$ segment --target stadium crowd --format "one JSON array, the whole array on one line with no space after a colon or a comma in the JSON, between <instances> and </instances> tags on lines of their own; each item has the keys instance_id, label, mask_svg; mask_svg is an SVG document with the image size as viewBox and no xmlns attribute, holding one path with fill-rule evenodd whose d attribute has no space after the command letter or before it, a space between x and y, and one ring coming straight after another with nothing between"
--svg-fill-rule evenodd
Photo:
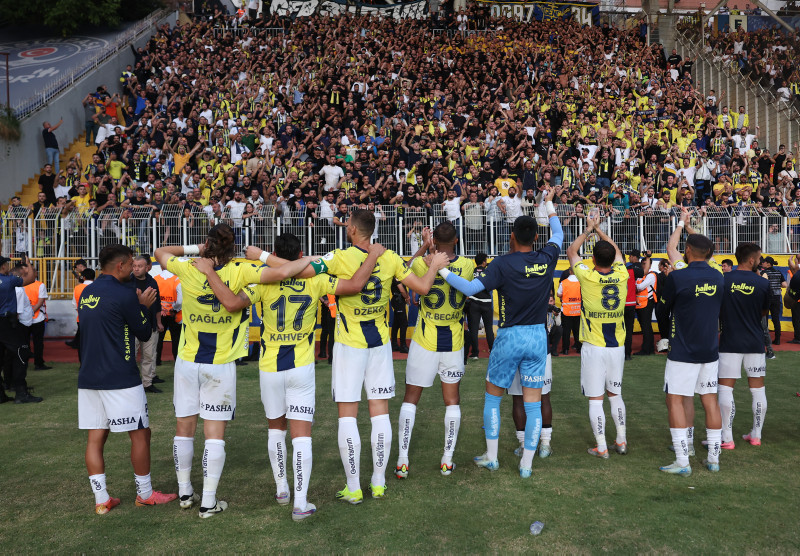
<instances>
[{"instance_id":1,"label":"stadium crowd","mask_svg":"<svg viewBox=\"0 0 800 556\"><path fill-rule=\"evenodd\" d=\"M547 182L557 188L559 214L583 221L594 204L635 228L637 215L662 215L677 206L696 206L701 214L730 215L740 207L764 207L793 217L800 201L800 181L796 169L798 145L768 145L744 107L726 107L723 95L696 90L692 76L694 61L643 43L636 32L566 22L491 20L487 31L471 35L436 33L413 21L389 21L367 16L342 15L331 18L316 15L293 20L272 16L249 29L225 30L223 17L159 30L146 47L137 50L135 63L122 72L120 93L101 87L85 97L87 140L98 148L92 161L71 160L62 174L46 168L39 182L49 204L100 212L107 208L143 208L159 212L169 205L190 209L183 216L220 216L227 209L238 226L260 218L262 206L274 206L274 215L341 226L350 207L390 206L401 215L444 213L449 220L503 226L536 204L536 190ZM800 242L800 226L790 226L791 246ZM580 230L566 226L568 240Z\"/></svg>"}]
</instances>

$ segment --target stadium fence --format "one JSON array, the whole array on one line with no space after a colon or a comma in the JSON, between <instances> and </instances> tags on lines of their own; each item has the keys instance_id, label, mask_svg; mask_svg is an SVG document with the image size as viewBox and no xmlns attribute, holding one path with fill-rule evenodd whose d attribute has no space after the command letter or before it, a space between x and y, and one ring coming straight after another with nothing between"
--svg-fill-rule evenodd
<instances>
[{"instance_id":1,"label":"stadium fence","mask_svg":"<svg viewBox=\"0 0 800 556\"><path fill-rule=\"evenodd\" d=\"M319 217L319 210L309 216L305 209L285 209L282 214L270 205L261 206L250 216L232 214L228 207L216 217L199 208L166 205L159 212L145 207L113 208L97 212L89 210L62 213L60 208L41 209L35 218L27 207L9 207L2 220L2 254L15 259L24 254L40 264L40 274L55 298L71 295L74 279L71 273L71 261L82 259L96 263L99 252L105 245L122 242L136 253L151 254L157 247L203 243L210 227L222 221L234 228L239 255L250 244L272 252L276 236L286 232L299 236L305 255L322 255L333 249L347 247L345 227L335 225L333 219ZM691 226L713 240L717 255L731 255L739 242L757 242L765 253L780 255L800 251L800 207L766 208L749 205L727 209L715 207L692 209ZM664 253L668 239L680 219L679 209L622 213L612 208L558 204L556 208L564 231L565 247L585 230L587 217L595 213L601 217L601 229L614 239L624 252L639 250ZM422 231L449 219L442 207L422 208L385 205L375 207L376 230L372 238L405 257L414 256L422 241ZM465 204L459 217L452 220L458 235L457 254L471 257L482 251L494 257L508 252L513 219L503 214L488 215L483 203ZM537 214L535 207L523 207L522 212L536 218L541 229L534 248L543 247L550 235L548 221ZM594 236L584 243L582 255L590 257L595 241Z\"/></svg>"}]
</instances>

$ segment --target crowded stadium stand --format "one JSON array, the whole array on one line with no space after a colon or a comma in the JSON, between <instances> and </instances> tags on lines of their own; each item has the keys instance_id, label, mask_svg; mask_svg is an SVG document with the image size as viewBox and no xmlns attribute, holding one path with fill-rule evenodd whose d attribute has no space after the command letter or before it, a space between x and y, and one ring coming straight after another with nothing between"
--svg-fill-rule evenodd
<instances>
[{"instance_id":1,"label":"crowded stadium stand","mask_svg":"<svg viewBox=\"0 0 800 556\"><path fill-rule=\"evenodd\" d=\"M685 16L674 52L651 40L632 14L619 27L602 23L596 5L565 13L503 11L488 3L470 3L462 9L407 13L424 18L378 17L369 9L322 14L320 7L303 16L269 9L225 15L220 6L196 2L192 16L175 26L163 26L121 71L120 82L87 86L83 103L87 131L62 158L60 168L44 172L8 203L3 219L2 254L34 258L53 297L72 295L71 261L84 258L93 266L103 245L120 242L149 255L159 246L197 243L215 222L231 223L241 248L252 244L271 251L275 236L288 231L301 237L305 254L321 254L345 245L344 227L350 210L361 206L375 212L378 225L373 238L403 256L411 256L420 244L422 228L450 219L458 228L460 254L505 254L514 218L535 213L541 186L553 185L567 244L584 230L588 214L601 214L604 230L625 250L662 253L684 207L693 213L693 226L713 240L718 254L731 254L740 241L755 241L770 255L800 251L800 180L797 173L798 120L750 90L712 86L731 75L712 76L708 63L737 64L741 74L780 91L789 82L788 106L797 98L796 37L771 29L730 33L714 26L700 45L696 16ZM541 219L540 245L548 238L547 222Z\"/></svg>"}]
</instances>

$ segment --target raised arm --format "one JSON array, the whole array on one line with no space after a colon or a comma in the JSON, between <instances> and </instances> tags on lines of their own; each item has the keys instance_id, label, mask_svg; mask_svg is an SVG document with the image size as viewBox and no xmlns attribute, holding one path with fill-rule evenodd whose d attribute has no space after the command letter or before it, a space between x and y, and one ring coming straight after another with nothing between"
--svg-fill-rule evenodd
<instances>
[{"instance_id":1,"label":"raised arm","mask_svg":"<svg viewBox=\"0 0 800 556\"><path fill-rule=\"evenodd\" d=\"M441 252L437 252L432 256L428 270L424 276L420 277L412 273L400 282L420 295L426 295L430 290L436 277L437 272L444 271L449 263L449 259L447 255Z\"/></svg>"},{"instance_id":2,"label":"raised arm","mask_svg":"<svg viewBox=\"0 0 800 556\"><path fill-rule=\"evenodd\" d=\"M615 242L606 234L600 229L599 222L599 215L594 217L595 222L593 226L594 232L598 235L600 239L609 242L614 248L616 253L614 262L620 262L624 263L624 257L621 251Z\"/></svg>"},{"instance_id":3,"label":"raised arm","mask_svg":"<svg viewBox=\"0 0 800 556\"><path fill-rule=\"evenodd\" d=\"M571 267L581 261L580 250L581 247L585 241L591 234L597 221L598 217L587 219L587 226L583 233L578 236L567 249L566 253Z\"/></svg>"},{"instance_id":4,"label":"raised arm","mask_svg":"<svg viewBox=\"0 0 800 556\"><path fill-rule=\"evenodd\" d=\"M286 265L289 261L272 254L268 254L265 261L261 258L265 252L261 249L255 246L248 246L245 252L245 255L248 260L261 260L269 267L276 269ZM313 266L307 266L298 274L290 275L300 278L310 278L318 274ZM311 260L316 260L320 257L312 257Z\"/></svg>"},{"instance_id":5,"label":"raised arm","mask_svg":"<svg viewBox=\"0 0 800 556\"><path fill-rule=\"evenodd\" d=\"M562 245L564 236L560 221L557 215L552 201L555 194L555 188L548 187L543 199L543 201L540 205L542 211L542 215L547 217L551 231L551 236L548 242L556 244L560 249Z\"/></svg>"},{"instance_id":6,"label":"raised arm","mask_svg":"<svg viewBox=\"0 0 800 556\"><path fill-rule=\"evenodd\" d=\"M682 207L681 214L681 218L676 228L670 236L667 246L667 253L669 261L673 266L683 258L678 249L679 242L683 232L684 227L688 228L689 218L688 210L684 207Z\"/></svg>"}]
</instances>

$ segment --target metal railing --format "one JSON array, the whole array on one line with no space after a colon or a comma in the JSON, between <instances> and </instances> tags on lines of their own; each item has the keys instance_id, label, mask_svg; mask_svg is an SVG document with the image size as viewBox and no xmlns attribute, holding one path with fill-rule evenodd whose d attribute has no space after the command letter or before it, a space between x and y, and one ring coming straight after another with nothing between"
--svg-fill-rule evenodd
<instances>
[{"instance_id":1,"label":"metal railing","mask_svg":"<svg viewBox=\"0 0 800 556\"><path fill-rule=\"evenodd\" d=\"M761 83L754 81L740 72L738 63L734 66L715 62L711 54L704 51L702 46L687 34L675 30L676 46L683 57L697 56L693 76L697 89L706 92L712 89L716 92L718 98L723 91L726 97L719 102L720 106L727 104L732 107L745 106L750 115L749 126L752 131L757 124L761 129L761 146L775 152L780 144L793 145L800 137L800 111L792 103L778 103L775 91L764 87Z\"/></svg>"},{"instance_id":2,"label":"metal railing","mask_svg":"<svg viewBox=\"0 0 800 556\"><path fill-rule=\"evenodd\" d=\"M93 71L104 62L122 49L126 48L141 35L151 30L159 20L167 15L167 10L159 10L150 14L144 19L139 21L120 35L115 40L99 53L77 65L60 77L41 87L35 95L15 102L12 108L17 118L22 119L27 117L46 105L49 101L63 91L69 88L76 82Z\"/></svg>"},{"instance_id":3,"label":"metal railing","mask_svg":"<svg viewBox=\"0 0 800 556\"><path fill-rule=\"evenodd\" d=\"M34 260L97 260L101 248L112 243L123 243L138 253L151 254L159 246L204 243L210 226L224 221L234 228L239 255L250 244L272 252L276 236L291 232L299 238L305 255L322 255L334 249L348 247L345 228L332 219L320 217L318 211L308 214L305 208L276 211L273 205L260 206L254 213L234 214L229 207L216 216L198 207L165 206L159 212L143 207L111 208L98 213L87 209L62 215L61 209L41 209L34 219L27 207L11 207L2 217L2 255L14 258L25 254ZM423 229L450 219L458 234L457 253L471 257L482 251L493 257L508 252L513 216L486 210L485 203L463 204L460 216L448 215L440 205L425 209L388 205L375 207L377 227L371 238L405 257L415 255L421 243ZM692 208L691 227L713 240L718 255L732 255L738 243L749 241L761 245L764 253L787 254L800 252L800 207L768 208L749 205L724 208L714 207ZM663 253L670 235L675 229L680 217L679 208L618 211L614 208L558 204L556 209L564 231L563 258L568 244L585 230L587 217L596 212L601 218L601 228L625 251L642 250ZM49 261L45 275L51 290L72 291L70 265ZM522 207L521 212L536 218L540 228L535 248L542 247L550 237L549 224L531 207ZM583 245L583 256L591 255L595 241L594 236ZM337 213L336 221L345 224L349 215Z\"/></svg>"}]
</instances>

